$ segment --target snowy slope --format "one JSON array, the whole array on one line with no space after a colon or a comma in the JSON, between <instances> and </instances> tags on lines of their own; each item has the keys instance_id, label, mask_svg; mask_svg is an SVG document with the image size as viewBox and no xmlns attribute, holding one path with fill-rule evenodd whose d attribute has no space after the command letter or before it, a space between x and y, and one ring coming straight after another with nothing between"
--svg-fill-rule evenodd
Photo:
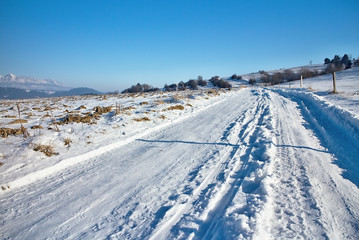
<instances>
[{"instance_id":1,"label":"snowy slope","mask_svg":"<svg viewBox=\"0 0 359 240\"><path fill-rule=\"evenodd\" d=\"M52 107L53 116L58 119L67 111L87 112L97 106L121 105L122 112L116 115L112 111L104 115L93 125L73 123L59 126L60 132L49 130L30 130L30 126L39 123L45 126L51 122L50 117L42 118L43 112L26 111L34 114L25 125L33 137L24 140L21 136L12 136L1 140L2 161L0 183L4 190L0 192L0 235L7 239L249 239L356 239L359 234L359 162L359 118L356 112L328 101L326 97L314 92L285 87L278 88L248 88L215 93L206 91L184 92L181 96L169 94L110 97L105 98L89 97L51 99L44 103L24 102L21 107L30 109L42 104ZM51 157L33 151L31 145L38 142L51 143L59 154ZM3 101L1 114L14 115L10 109L14 101ZM137 122L133 119L147 116L151 121ZM64 138L72 138L71 146L63 146ZM183 110L168 110L179 105L185 106ZM10 119L3 118L2 125L9 126ZM354 99L345 98L348 107ZM11 152L9 146L17 146Z\"/></svg>"},{"instance_id":2,"label":"snowy slope","mask_svg":"<svg viewBox=\"0 0 359 240\"><path fill-rule=\"evenodd\" d=\"M332 74L328 74L303 80L303 89L308 90L318 96L318 98L326 101L331 103L336 106L347 110L359 116L359 67L355 67L350 69L338 72L336 72L336 87L339 94L330 94L333 90L333 80ZM292 81L294 82L285 83L281 85L281 87L290 88L300 88L300 81Z\"/></svg>"}]
</instances>

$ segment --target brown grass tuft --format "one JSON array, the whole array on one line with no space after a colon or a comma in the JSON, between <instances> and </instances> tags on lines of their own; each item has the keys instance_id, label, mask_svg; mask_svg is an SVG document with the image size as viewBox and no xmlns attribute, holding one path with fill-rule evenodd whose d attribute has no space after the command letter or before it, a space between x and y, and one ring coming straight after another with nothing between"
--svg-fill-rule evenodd
<instances>
[{"instance_id":1,"label":"brown grass tuft","mask_svg":"<svg viewBox=\"0 0 359 240\"><path fill-rule=\"evenodd\" d=\"M2 128L0 128L0 136L4 138L6 138L10 135L21 135L23 133L20 127L20 129Z\"/></svg>"},{"instance_id":2,"label":"brown grass tuft","mask_svg":"<svg viewBox=\"0 0 359 240\"><path fill-rule=\"evenodd\" d=\"M142 117L144 118L134 118L133 120L137 122L145 121L149 121L151 120L147 117Z\"/></svg>"},{"instance_id":3,"label":"brown grass tuft","mask_svg":"<svg viewBox=\"0 0 359 240\"><path fill-rule=\"evenodd\" d=\"M110 112L112 108L111 106L107 107L103 107L97 106L92 109L97 113L101 114Z\"/></svg>"},{"instance_id":4,"label":"brown grass tuft","mask_svg":"<svg viewBox=\"0 0 359 240\"><path fill-rule=\"evenodd\" d=\"M135 110L136 108L134 106L130 106L122 109L124 111L131 110Z\"/></svg>"},{"instance_id":5,"label":"brown grass tuft","mask_svg":"<svg viewBox=\"0 0 359 240\"><path fill-rule=\"evenodd\" d=\"M57 122L57 123L61 125L65 124L74 123L80 123L95 124L98 119L100 118L100 114L96 113L92 114L90 113L86 113L88 114L84 116L78 115L76 115L70 114L64 117L61 121Z\"/></svg>"},{"instance_id":6,"label":"brown grass tuft","mask_svg":"<svg viewBox=\"0 0 359 240\"><path fill-rule=\"evenodd\" d=\"M32 129L42 129L44 128L40 125L35 125L30 128Z\"/></svg>"},{"instance_id":7,"label":"brown grass tuft","mask_svg":"<svg viewBox=\"0 0 359 240\"><path fill-rule=\"evenodd\" d=\"M69 138L65 138L64 141L65 146L70 146L70 143L72 143L72 140Z\"/></svg>"},{"instance_id":8,"label":"brown grass tuft","mask_svg":"<svg viewBox=\"0 0 359 240\"><path fill-rule=\"evenodd\" d=\"M180 105L176 105L174 106L169 107L165 110L184 110L185 109L184 106Z\"/></svg>"},{"instance_id":9,"label":"brown grass tuft","mask_svg":"<svg viewBox=\"0 0 359 240\"><path fill-rule=\"evenodd\" d=\"M140 106L144 105L148 105L150 103L146 102L142 102L139 104Z\"/></svg>"},{"instance_id":10,"label":"brown grass tuft","mask_svg":"<svg viewBox=\"0 0 359 240\"><path fill-rule=\"evenodd\" d=\"M9 123L10 124L24 123L27 123L28 121L24 119L20 119L22 120L18 119L16 120L15 120Z\"/></svg>"},{"instance_id":11,"label":"brown grass tuft","mask_svg":"<svg viewBox=\"0 0 359 240\"><path fill-rule=\"evenodd\" d=\"M217 90L213 89L211 89L206 93L217 96L218 95L220 95Z\"/></svg>"},{"instance_id":12,"label":"brown grass tuft","mask_svg":"<svg viewBox=\"0 0 359 240\"><path fill-rule=\"evenodd\" d=\"M86 109L88 109L83 105L81 105L81 106L77 108L77 110Z\"/></svg>"},{"instance_id":13,"label":"brown grass tuft","mask_svg":"<svg viewBox=\"0 0 359 240\"><path fill-rule=\"evenodd\" d=\"M58 153L54 151L54 149L51 145L47 145L35 144L33 149L34 151L38 151L44 153L45 155L49 157L54 155L58 155Z\"/></svg>"}]
</instances>

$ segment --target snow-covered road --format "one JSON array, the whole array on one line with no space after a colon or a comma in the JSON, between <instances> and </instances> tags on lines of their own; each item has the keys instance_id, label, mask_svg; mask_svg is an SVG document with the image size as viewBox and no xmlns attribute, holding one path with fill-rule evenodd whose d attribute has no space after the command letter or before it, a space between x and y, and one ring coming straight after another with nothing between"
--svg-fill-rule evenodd
<instances>
[{"instance_id":1,"label":"snow-covered road","mask_svg":"<svg viewBox=\"0 0 359 240\"><path fill-rule=\"evenodd\" d=\"M283 90L253 89L240 90L236 95L184 120L135 139L127 144L65 169L62 172L6 192L0 195L0 237L12 239L289 239L355 239L359 234L359 203L358 158L359 154L358 127L339 117L330 118L323 113L323 108L307 97Z\"/></svg>"}]
</instances>

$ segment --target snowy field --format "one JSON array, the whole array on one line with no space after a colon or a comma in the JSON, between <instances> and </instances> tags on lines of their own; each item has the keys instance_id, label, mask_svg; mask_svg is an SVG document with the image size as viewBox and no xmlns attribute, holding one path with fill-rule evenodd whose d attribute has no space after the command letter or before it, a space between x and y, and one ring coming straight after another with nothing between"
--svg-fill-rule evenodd
<instances>
[{"instance_id":1,"label":"snowy field","mask_svg":"<svg viewBox=\"0 0 359 240\"><path fill-rule=\"evenodd\" d=\"M31 135L28 139L18 135L0 139L0 235L4 239L357 239L359 235L359 118L358 104L359 77L358 67L337 74L339 95L331 94L331 75L304 80L304 89L295 88L298 82L270 88L252 87L213 91L207 90L157 94L146 94L127 96L92 96L0 102L1 128L20 128L20 123L11 123L18 118L16 104L20 103L21 117L28 122L23 124ZM33 150L40 146L50 146L45 153ZM77 119L85 122L70 122ZM43 127L31 129L34 125Z\"/></svg>"}]
</instances>

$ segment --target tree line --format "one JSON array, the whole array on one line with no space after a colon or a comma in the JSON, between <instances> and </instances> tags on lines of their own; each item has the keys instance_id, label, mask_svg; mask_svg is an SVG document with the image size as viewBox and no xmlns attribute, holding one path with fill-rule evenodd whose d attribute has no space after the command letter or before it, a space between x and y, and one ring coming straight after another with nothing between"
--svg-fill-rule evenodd
<instances>
[{"instance_id":1,"label":"tree line","mask_svg":"<svg viewBox=\"0 0 359 240\"><path fill-rule=\"evenodd\" d=\"M352 66L354 61L354 66L359 66L359 61L354 59L352 59L347 55L349 54L344 54L343 57L338 56L340 55L335 55L333 59L325 58L324 60L324 64L327 65L326 70L327 73L332 73L338 71L340 71L346 69L350 69Z\"/></svg>"},{"instance_id":2,"label":"tree line","mask_svg":"<svg viewBox=\"0 0 359 240\"><path fill-rule=\"evenodd\" d=\"M178 83L174 83L169 85L165 83L163 90L166 91L183 91L187 89L193 90L197 90L199 86L207 86L208 82L204 80L202 76L198 76L197 79L190 79L189 81L185 82L181 81ZM137 83L137 84L132 86L129 88L122 91L122 93L133 93L146 92L159 91L162 89L156 88L155 88L147 84L143 84ZM224 80L218 76L213 76L209 81L214 87L223 88L231 88L232 86L230 83Z\"/></svg>"}]
</instances>

